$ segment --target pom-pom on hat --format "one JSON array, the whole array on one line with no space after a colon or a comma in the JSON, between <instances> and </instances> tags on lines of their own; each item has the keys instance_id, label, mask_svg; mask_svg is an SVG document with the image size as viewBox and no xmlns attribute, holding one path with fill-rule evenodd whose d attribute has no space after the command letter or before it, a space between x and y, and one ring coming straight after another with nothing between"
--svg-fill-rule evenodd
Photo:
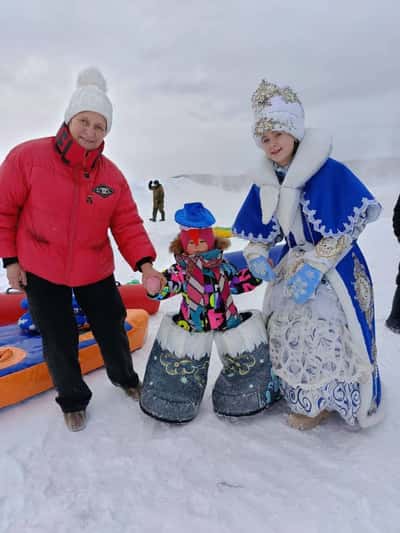
<instances>
[{"instance_id":1,"label":"pom-pom on hat","mask_svg":"<svg viewBox=\"0 0 400 533\"><path fill-rule=\"evenodd\" d=\"M107 95L107 86L105 78L97 68L91 67L80 72L77 79L77 87L72 96L64 116L65 123L68 125L71 119L77 114L84 111L90 111L100 113L106 120L106 133L110 131L112 123L112 116L113 110L111 102Z\"/></svg>"},{"instance_id":2,"label":"pom-pom on hat","mask_svg":"<svg viewBox=\"0 0 400 533\"><path fill-rule=\"evenodd\" d=\"M201 202L195 202L191 203L185 203L183 209L176 211L174 218L176 222L180 225L182 229L197 228L208 228L214 224L216 220L213 215L209 210L205 208Z\"/></svg>"},{"instance_id":3,"label":"pom-pom on hat","mask_svg":"<svg viewBox=\"0 0 400 533\"><path fill-rule=\"evenodd\" d=\"M303 139L305 130L304 125L304 111L301 103L296 93L288 86L279 86L263 79L252 96L252 106L254 113L253 135L257 145L261 147L261 140L263 135L268 131L282 131L290 134L299 141Z\"/></svg>"}]
</instances>

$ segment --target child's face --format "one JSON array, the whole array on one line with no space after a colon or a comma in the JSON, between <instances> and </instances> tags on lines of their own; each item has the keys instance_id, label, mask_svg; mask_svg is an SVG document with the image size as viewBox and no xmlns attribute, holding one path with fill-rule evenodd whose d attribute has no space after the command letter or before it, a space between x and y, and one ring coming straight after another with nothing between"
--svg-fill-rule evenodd
<instances>
[{"instance_id":1,"label":"child's face","mask_svg":"<svg viewBox=\"0 0 400 533\"><path fill-rule=\"evenodd\" d=\"M193 240L189 240L189 241L186 246L186 253L189 255L208 251L208 245L206 241L200 238L197 243Z\"/></svg>"},{"instance_id":2,"label":"child's face","mask_svg":"<svg viewBox=\"0 0 400 533\"><path fill-rule=\"evenodd\" d=\"M268 131L261 137L262 147L268 158L274 162L282 166L288 165L292 161L295 145L295 138L291 135L285 132L272 131Z\"/></svg>"}]
</instances>

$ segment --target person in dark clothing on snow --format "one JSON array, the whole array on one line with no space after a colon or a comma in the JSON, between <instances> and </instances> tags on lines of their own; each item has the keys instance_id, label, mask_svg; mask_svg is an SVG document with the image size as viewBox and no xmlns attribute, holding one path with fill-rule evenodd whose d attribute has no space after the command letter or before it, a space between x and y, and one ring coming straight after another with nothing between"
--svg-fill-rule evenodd
<instances>
[{"instance_id":1,"label":"person in dark clothing on snow","mask_svg":"<svg viewBox=\"0 0 400 533\"><path fill-rule=\"evenodd\" d=\"M153 180L155 181L150 180L148 184L149 190L153 191L153 204L152 217L150 220L155 222L157 217L157 212L160 211L161 217L160 221L165 221L164 200L164 189L158 180Z\"/></svg>"},{"instance_id":2,"label":"person in dark clothing on snow","mask_svg":"<svg viewBox=\"0 0 400 533\"><path fill-rule=\"evenodd\" d=\"M395 333L400 333L400 262L399 265L399 270L396 279L396 288L393 300L391 312L389 316L386 321L386 325L389 329ZM400 243L400 195L394 208L393 217L393 227L394 233Z\"/></svg>"}]
</instances>

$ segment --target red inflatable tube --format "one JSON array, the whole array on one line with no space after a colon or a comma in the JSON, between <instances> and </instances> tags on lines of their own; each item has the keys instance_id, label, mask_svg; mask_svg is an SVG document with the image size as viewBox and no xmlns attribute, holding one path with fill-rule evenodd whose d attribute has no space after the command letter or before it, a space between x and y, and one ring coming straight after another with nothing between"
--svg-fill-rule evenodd
<instances>
[{"instance_id":1,"label":"red inflatable tube","mask_svg":"<svg viewBox=\"0 0 400 533\"><path fill-rule=\"evenodd\" d=\"M128 284L118 286L123 301L126 308L133 309L143 309L150 314L154 314L158 311L160 303L159 301L149 299L144 288L141 284ZM0 293L0 326L11 324L17 321L19 317L27 311L22 309L20 303L26 296L24 292L11 292L9 293Z\"/></svg>"},{"instance_id":2,"label":"red inflatable tube","mask_svg":"<svg viewBox=\"0 0 400 533\"><path fill-rule=\"evenodd\" d=\"M129 309L137 308L146 310L150 314L155 314L158 310L160 305L159 301L148 298L146 291L142 284L129 284L125 285L121 285L118 287L123 301L126 308Z\"/></svg>"}]
</instances>

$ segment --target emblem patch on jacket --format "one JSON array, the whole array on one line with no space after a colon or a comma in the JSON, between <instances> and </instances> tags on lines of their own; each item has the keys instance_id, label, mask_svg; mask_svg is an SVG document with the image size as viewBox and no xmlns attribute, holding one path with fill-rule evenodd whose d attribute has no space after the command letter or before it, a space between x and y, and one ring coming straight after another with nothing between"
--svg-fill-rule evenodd
<instances>
[{"instance_id":1,"label":"emblem patch on jacket","mask_svg":"<svg viewBox=\"0 0 400 533\"><path fill-rule=\"evenodd\" d=\"M101 184L103 185L98 185L93 191L97 194L104 198L108 197L109 196L114 193L114 191L111 187Z\"/></svg>"}]
</instances>

